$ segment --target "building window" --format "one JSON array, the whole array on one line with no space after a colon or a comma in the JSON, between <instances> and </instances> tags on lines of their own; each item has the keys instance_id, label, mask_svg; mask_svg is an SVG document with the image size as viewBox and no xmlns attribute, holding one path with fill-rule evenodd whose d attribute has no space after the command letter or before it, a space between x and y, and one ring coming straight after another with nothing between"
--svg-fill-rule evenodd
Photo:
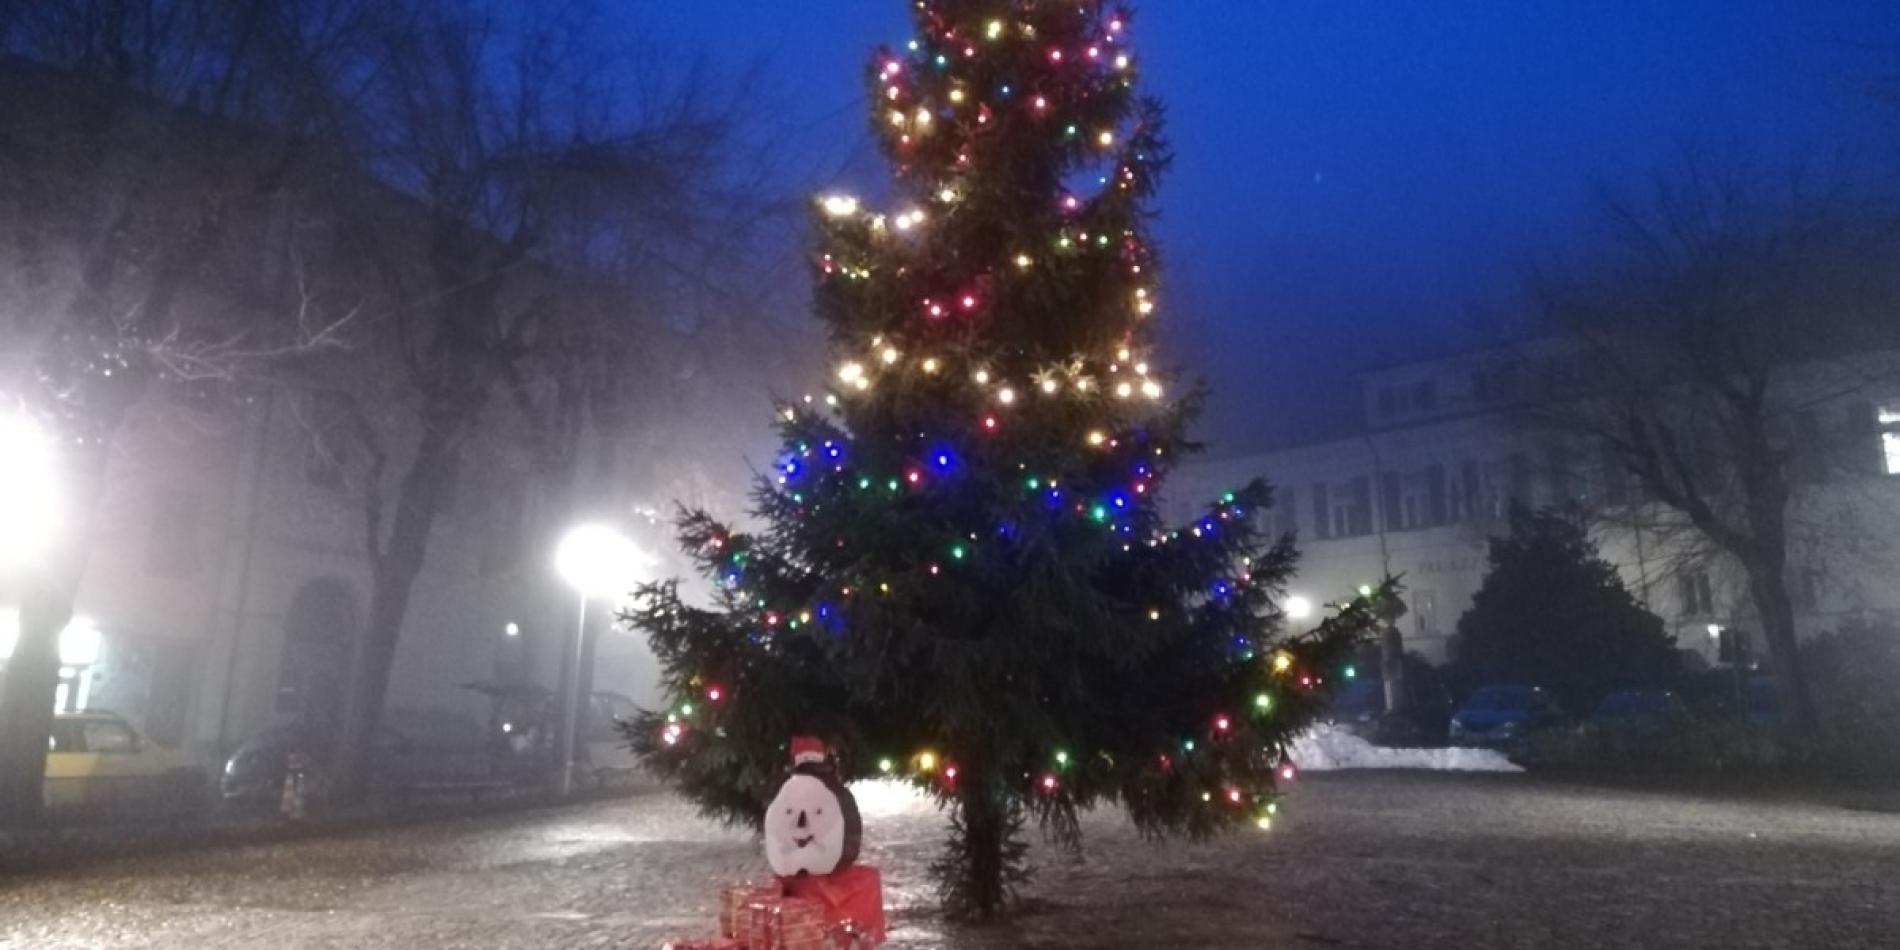
<instances>
[{"instance_id":1,"label":"building window","mask_svg":"<svg viewBox=\"0 0 1900 950\"><path fill-rule=\"evenodd\" d=\"M1332 536L1336 538L1346 538L1355 536L1353 512L1349 496L1342 495L1335 501L1330 514Z\"/></svg>"},{"instance_id":2,"label":"building window","mask_svg":"<svg viewBox=\"0 0 1900 950\"><path fill-rule=\"evenodd\" d=\"M1678 575L1678 588L1682 617L1704 617L1711 616L1715 613L1710 582L1706 571L1685 571Z\"/></svg>"},{"instance_id":3,"label":"building window","mask_svg":"<svg viewBox=\"0 0 1900 950\"><path fill-rule=\"evenodd\" d=\"M89 695L93 680L93 672L90 665L62 665L58 671L54 705L56 712L80 712L88 709Z\"/></svg>"},{"instance_id":4,"label":"building window","mask_svg":"<svg viewBox=\"0 0 1900 950\"><path fill-rule=\"evenodd\" d=\"M1316 485L1315 511L1329 525L1332 538L1344 538L1368 535L1374 532L1372 481L1370 475L1355 476L1339 490L1326 491L1324 485ZM1331 501L1325 508L1320 507L1322 501Z\"/></svg>"},{"instance_id":5,"label":"building window","mask_svg":"<svg viewBox=\"0 0 1900 950\"><path fill-rule=\"evenodd\" d=\"M1295 534L1298 530L1297 496L1293 488L1287 487L1279 490L1275 506L1276 532L1280 534Z\"/></svg>"},{"instance_id":6,"label":"building window","mask_svg":"<svg viewBox=\"0 0 1900 950\"><path fill-rule=\"evenodd\" d=\"M361 615L355 594L347 583L337 578L322 578L305 583L291 600L285 622L284 642L275 707L277 712L306 724L323 728L341 727L352 658L357 643Z\"/></svg>"},{"instance_id":7,"label":"building window","mask_svg":"<svg viewBox=\"0 0 1900 950\"><path fill-rule=\"evenodd\" d=\"M1876 419L1881 431L1882 454L1884 463L1884 473L1890 475L1900 475L1900 406L1883 406L1877 410Z\"/></svg>"},{"instance_id":8,"label":"building window","mask_svg":"<svg viewBox=\"0 0 1900 950\"><path fill-rule=\"evenodd\" d=\"M1331 511L1328 498L1328 486L1321 481L1312 486L1312 502L1316 537L1320 539L1328 539L1333 536L1331 525Z\"/></svg>"},{"instance_id":9,"label":"building window","mask_svg":"<svg viewBox=\"0 0 1900 950\"><path fill-rule=\"evenodd\" d=\"M1381 418L1390 418L1397 412L1396 394L1392 387L1387 386L1380 389L1378 395L1378 410Z\"/></svg>"},{"instance_id":10,"label":"building window","mask_svg":"<svg viewBox=\"0 0 1900 950\"><path fill-rule=\"evenodd\" d=\"M1412 401L1412 407L1417 410L1424 411L1431 411L1436 409L1436 386L1434 381L1428 380L1416 383L1413 388Z\"/></svg>"},{"instance_id":11,"label":"building window","mask_svg":"<svg viewBox=\"0 0 1900 950\"><path fill-rule=\"evenodd\" d=\"M1348 532L1356 537L1373 533L1371 476L1362 475L1354 478L1351 483Z\"/></svg>"},{"instance_id":12,"label":"building window","mask_svg":"<svg viewBox=\"0 0 1900 950\"><path fill-rule=\"evenodd\" d=\"M1398 473L1385 472L1382 479L1382 501L1385 531L1401 531L1408 527L1409 520L1404 509L1404 502L1402 496L1402 478Z\"/></svg>"},{"instance_id":13,"label":"building window","mask_svg":"<svg viewBox=\"0 0 1900 950\"><path fill-rule=\"evenodd\" d=\"M1438 631L1435 591L1421 590L1412 592L1408 598L1411 611L1415 619L1415 627L1417 634L1424 636L1435 635Z\"/></svg>"}]
</instances>

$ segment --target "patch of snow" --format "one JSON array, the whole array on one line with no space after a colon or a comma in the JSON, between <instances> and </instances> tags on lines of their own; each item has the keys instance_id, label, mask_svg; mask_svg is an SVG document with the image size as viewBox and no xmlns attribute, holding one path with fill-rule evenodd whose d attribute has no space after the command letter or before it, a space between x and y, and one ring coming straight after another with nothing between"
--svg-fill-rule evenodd
<instances>
[{"instance_id":1,"label":"patch of snow","mask_svg":"<svg viewBox=\"0 0 1900 950\"><path fill-rule=\"evenodd\" d=\"M1296 767L1304 771L1329 771L1349 769L1406 769L1516 773L1525 771L1495 750L1464 747L1434 748L1390 748L1377 746L1335 725L1321 724L1302 735L1291 744L1289 752Z\"/></svg>"},{"instance_id":2,"label":"patch of snow","mask_svg":"<svg viewBox=\"0 0 1900 950\"><path fill-rule=\"evenodd\" d=\"M854 782L849 787L864 819L936 813L938 809L936 802L927 794L912 783L896 779L876 779Z\"/></svg>"}]
</instances>

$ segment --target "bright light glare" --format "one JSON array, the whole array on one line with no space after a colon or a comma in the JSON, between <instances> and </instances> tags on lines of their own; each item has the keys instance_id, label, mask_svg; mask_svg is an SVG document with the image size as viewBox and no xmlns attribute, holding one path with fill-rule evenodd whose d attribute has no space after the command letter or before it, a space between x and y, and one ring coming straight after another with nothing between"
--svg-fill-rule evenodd
<instances>
[{"instance_id":1,"label":"bright light glare","mask_svg":"<svg viewBox=\"0 0 1900 950\"><path fill-rule=\"evenodd\" d=\"M1294 620L1303 620L1311 616L1313 609L1312 602L1306 597L1295 595L1287 598L1284 603L1284 610L1287 617Z\"/></svg>"},{"instance_id":2,"label":"bright light glare","mask_svg":"<svg viewBox=\"0 0 1900 950\"><path fill-rule=\"evenodd\" d=\"M83 617L74 617L61 632L59 639L59 657L62 665L79 667L92 665L99 660L101 638L99 629L91 619Z\"/></svg>"},{"instance_id":3,"label":"bright light glare","mask_svg":"<svg viewBox=\"0 0 1900 950\"><path fill-rule=\"evenodd\" d=\"M89 666L99 661L102 636L94 621L85 617L74 617L61 632L58 643L59 659L62 666L76 667ZM18 608L0 608L0 661L9 660L14 652L20 631L21 619Z\"/></svg>"},{"instance_id":4,"label":"bright light glare","mask_svg":"<svg viewBox=\"0 0 1900 950\"><path fill-rule=\"evenodd\" d=\"M573 528L560 542L555 555L556 570L563 580L577 591L588 597L617 597L631 592L645 570L654 566L657 560L620 533L608 527L590 525Z\"/></svg>"},{"instance_id":5,"label":"bright light glare","mask_svg":"<svg viewBox=\"0 0 1900 950\"><path fill-rule=\"evenodd\" d=\"M46 551L59 525L59 499L56 457L52 442L39 427L17 414L0 414L0 569L23 566Z\"/></svg>"}]
</instances>

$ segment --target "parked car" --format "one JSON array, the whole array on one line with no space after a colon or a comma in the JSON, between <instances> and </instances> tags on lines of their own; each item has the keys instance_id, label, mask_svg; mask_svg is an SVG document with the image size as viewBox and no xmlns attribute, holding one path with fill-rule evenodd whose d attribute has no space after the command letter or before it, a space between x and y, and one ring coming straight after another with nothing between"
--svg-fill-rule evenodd
<instances>
[{"instance_id":1,"label":"parked car","mask_svg":"<svg viewBox=\"0 0 1900 950\"><path fill-rule=\"evenodd\" d=\"M120 716L107 712L57 713L51 725L43 796L47 809L56 814L77 812L143 817L190 814L202 806L207 786L204 770L190 762L180 750L151 742Z\"/></svg>"},{"instance_id":2,"label":"parked car","mask_svg":"<svg viewBox=\"0 0 1900 950\"><path fill-rule=\"evenodd\" d=\"M481 694L490 700L489 730L492 740L514 753L507 761L511 772L543 777L558 768L561 717L556 694L536 684L496 682L464 683L464 688ZM614 691L593 691L578 723L576 755L582 779L607 782L631 776L638 764L619 725L635 717L639 710L630 698Z\"/></svg>"},{"instance_id":3,"label":"parked car","mask_svg":"<svg viewBox=\"0 0 1900 950\"><path fill-rule=\"evenodd\" d=\"M638 713L638 709L631 699L619 693L597 691L591 696L585 719L581 727L581 754L597 779L605 780L632 774L638 767L638 761L620 727L620 723L632 720Z\"/></svg>"},{"instance_id":4,"label":"parked car","mask_svg":"<svg viewBox=\"0 0 1900 950\"><path fill-rule=\"evenodd\" d=\"M1328 710L1328 718L1333 724L1376 744L1395 746L1435 746L1445 744L1448 720L1455 708L1438 669L1412 655L1407 655L1405 679L1405 705L1399 714L1387 714L1385 684L1381 676L1377 654L1369 652L1355 665L1356 675L1339 685Z\"/></svg>"},{"instance_id":5,"label":"parked car","mask_svg":"<svg viewBox=\"0 0 1900 950\"><path fill-rule=\"evenodd\" d=\"M434 710L390 710L376 735L370 761L372 788L399 795L430 791L461 791L476 793L518 784L521 778L509 765L513 753L472 720L453 713ZM303 757L308 796L319 801L331 793L338 753L336 731L292 723L264 731L242 744L227 760L220 782L221 797L228 806L273 806L280 795L292 755Z\"/></svg>"},{"instance_id":6,"label":"parked car","mask_svg":"<svg viewBox=\"0 0 1900 950\"><path fill-rule=\"evenodd\" d=\"M1649 733L1659 733L1667 730L1687 717L1687 708L1673 691L1662 689L1623 689L1611 693L1602 700L1590 717L1589 724L1597 728Z\"/></svg>"},{"instance_id":7,"label":"parked car","mask_svg":"<svg viewBox=\"0 0 1900 950\"><path fill-rule=\"evenodd\" d=\"M1449 740L1458 745L1502 745L1512 743L1534 732L1563 725L1566 717L1549 692L1535 686L1488 686L1475 691L1452 717L1449 726Z\"/></svg>"},{"instance_id":8,"label":"parked car","mask_svg":"<svg viewBox=\"0 0 1900 950\"><path fill-rule=\"evenodd\" d=\"M1385 699L1382 681L1372 676L1360 675L1339 686L1327 710L1327 715L1330 722L1362 737L1371 738L1385 711Z\"/></svg>"}]
</instances>

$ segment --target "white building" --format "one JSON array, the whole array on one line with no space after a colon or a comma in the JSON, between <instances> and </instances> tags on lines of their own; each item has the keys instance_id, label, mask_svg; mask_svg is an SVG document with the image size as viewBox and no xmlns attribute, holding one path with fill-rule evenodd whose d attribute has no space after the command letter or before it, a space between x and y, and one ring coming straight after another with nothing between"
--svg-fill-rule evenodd
<instances>
[{"instance_id":1,"label":"white building","mask_svg":"<svg viewBox=\"0 0 1900 950\"><path fill-rule=\"evenodd\" d=\"M1402 578L1411 611L1401 623L1407 647L1438 663L1447 660L1455 628L1487 571L1487 538L1501 530L1512 499L1538 507L1571 500L1589 507L1619 506L1637 500L1638 487L1598 449L1509 422L1505 408L1535 395L1543 383L1587 370L1554 340L1491 348L1377 369L1358 376L1364 419L1356 434L1237 458L1196 460L1175 474L1168 495L1183 518L1202 500L1257 476L1276 488L1275 526L1298 535L1299 568L1289 592L1319 604L1346 597L1389 573ZM1855 389L1850 397L1817 396L1800 414L1801 424L1865 432L1856 465L1803 486L1793 518L1835 532L1834 543L1797 550L1789 579L1802 634L1834 629L1850 617L1900 616L1900 573L1890 540L1900 536L1900 383ZM1685 566L1651 533L1630 529L1599 529L1602 555L1617 565L1633 593L1669 623L1683 647L1714 653L1708 625L1756 628L1739 571L1718 558ZM1832 378L1840 367L1816 367L1789 378Z\"/></svg>"}]
</instances>

